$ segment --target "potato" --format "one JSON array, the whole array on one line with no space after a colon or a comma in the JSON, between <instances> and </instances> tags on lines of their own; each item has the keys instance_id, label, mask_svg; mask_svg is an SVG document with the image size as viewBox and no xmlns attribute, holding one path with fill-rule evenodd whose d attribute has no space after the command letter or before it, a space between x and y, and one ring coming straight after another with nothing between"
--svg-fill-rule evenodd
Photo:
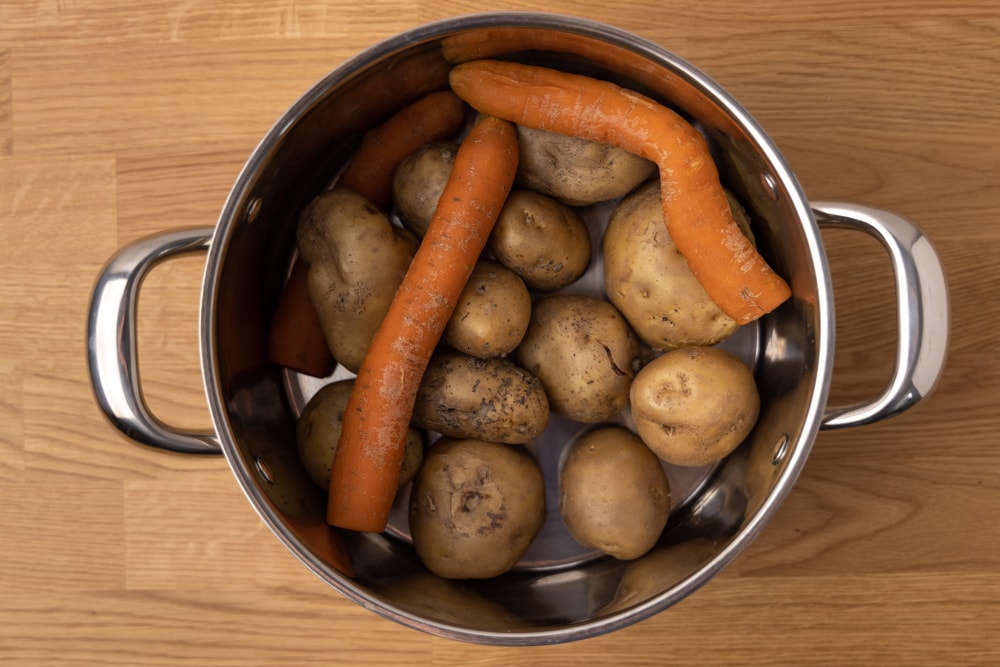
<instances>
[{"instance_id":1,"label":"potato","mask_svg":"<svg viewBox=\"0 0 1000 667\"><path fill-rule=\"evenodd\" d=\"M429 448L423 465L414 482L409 508L409 519L413 545L418 556L431 572L447 579L476 579L494 577L511 569L525 553L545 521L545 493L543 475L537 463L525 449L476 439L443 440Z\"/></svg>"},{"instance_id":2,"label":"potato","mask_svg":"<svg viewBox=\"0 0 1000 667\"><path fill-rule=\"evenodd\" d=\"M428 144L404 160L397 169L393 181L393 197L396 208L405 226L422 239L437 206L438 201L450 174L458 148L458 143L450 141L439 141Z\"/></svg>"},{"instance_id":3,"label":"potato","mask_svg":"<svg viewBox=\"0 0 1000 667\"><path fill-rule=\"evenodd\" d=\"M591 260L591 239L585 224L575 211L549 197L527 190L513 190L502 209L488 243L489 248L498 261L519 275L530 288L549 292L568 285L584 274Z\"/></svg>"},{"instance_id":4,"label":"potato","mask_svg":"<svg viewBox=\"0 0 1000 667\"><path fill-rule=\"evenodd\" d=\"M454 626L505 633L517 630L531 631L536 626L520 618L504 606L478 594L463 583L440 578L425 570L407 572L404 568L402 574L374 577L370 583L377 594L392 600L393 606L424 619L432 619Z\"/></svg>"},{"instance_id":5,"label":"potato","mask_svg":"<svg viewBox=\"0 0 1000 667\"><path fill-rule=\"evenodd\" d=\"M481 359L443 348L434 354L427 367L417 393L412 420L418 426L455 438L473 437L508 444L524 444L539 436L546 429L550 412L547 398L540 382L533 376L512 362L502 358Z\"/></svg>"},{"instance_id":6,"label":"potato","mask_svg":"<svg viewBox=\"0 0 1000 667\"><path fill-rule=\"evenodd\" d=\"M599 550L621 560L630 560L642 556L653 547L666 525L670 510L670 493L668 480L658 458L634 432L619 426L607 426L590 431L574 443L562 467L560 481L560 509L563 520L571 535L582 544Z\"/></svg>"},{"instance_id":7,"label":"potato","mask_svg":"<svg viewBox=\"0 0 1000 667\"><path fill-rule=\"evenodd\" d=\"M515 354L519 363L540 380L546 391L552 411L581 422L595 423L609 419L623 410L628 403L628 388L641 364L638 340L624 319L609 302L582 295L553 295L541 299L534 304L529 328Z\"/></svg>"},{"instance_id":8,"label":"potato","mask_svg":"<svg viewBox=\"0 0 1000 667\"><path fill-rule=\"evenodd\" d=\"M553 197L570 206L580 206L621 197L654 174L656 170L655 163L616 147L543 130L518 126L520 156L518 179L521 186Z\"/></svg>"},{"instance_id":9,"label":"potato","mask_svg":"<svg viewBox=\"0 0 1000 667\"><path fill-rule=\"evenodd\" d=\"M714 303L691 271L687 261L676 248L665 226L658 181L653 181L631 194L619 203L609 220L602 243L605 288L609 299L627 319L641 340L655 350L667 350L690 345L714 345L733 333L739 326ZM749 231L745 212L728 192L731 208L745 230Z\"/></svg>"},{"instance_id":10,"label":"potato","mask_svg":"<svg viewBox=\"0 0 1000 667\"><path fill-rule=\"evenodd\" d=\"M719 348L696 346L667 352L648 363L637 375L631 387L631 410L637 432L646 444L664 461L681 466L703 466L722 459L735 449L751 431L759 415L760 399L751 371L740 359Z\"/></svg>"},{"instance_id":11,"label":"potato","mask_svg":"<svg viewBox=\"0 0 1000 667\"><path fill-rule=\"evenodd\" d=\"M299 455L307 474L314 483L324 491L329 490L331 470L342 428L343 416L355 381L351 379L329 383L320 388L306 404L297 422L297 447ZM400 472L398 486L402 487L413 479L422 462L425 445L423 433L412 427L407 432L403 463Z\"/></svg>"},{"instance_id":12,"label":"potato","mask_svg":"<svg viewBox=\"0 0 1000 667\"><path fill-rule=\"evenodd\" d=\"M660 595L663 591L675 586L678 582L689 578L719 553L719 544L717 540L699 536L689 536L685 540L658 546L641 558L630 562L625 569L612 600L597 613L601 615L608 615L629 609Z\"/></svg>"},{"instance_id":13,"label":"potato","mask_svg":"<svg viewBox=\"0 0 1000 667\"><path fill-rule=\"evenodd\" d=\"M345 188L335 188L314 199L301 214L297 231L297 241L300 254L309 267L308 286L310 296L317 310L326 339L336 361L352 372L357 372L374 334L382 320L418 246L418 239L410 232L394 227L384 214L362 197Z\"/></svg>"},{"instance_id":14,"label":"potato","mask_svg":"<svg viewBox=\"0 0 1000 667\"><path fill-rule=\"evenodd\" d=\"M531 299L528 289L520 277L500 264L487 260L481 260L474 269L459 298L457 306L443 334L444 341L457 350L479 358L503 356L513 351L521 341L530 319Z\"/></svg>"}]
</instances>

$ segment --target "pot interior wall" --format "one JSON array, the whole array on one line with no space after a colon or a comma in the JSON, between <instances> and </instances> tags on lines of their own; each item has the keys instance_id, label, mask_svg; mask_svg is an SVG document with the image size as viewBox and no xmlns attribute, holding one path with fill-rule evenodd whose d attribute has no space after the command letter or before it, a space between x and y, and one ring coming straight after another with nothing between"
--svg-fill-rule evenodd
<instances>
[{"instance_id":1,"label":"pot interior wall","mask_svg":"<svg viewBox=\"0 0 1000 667\"><path fill-rule=\"evenodd\" d=\"M431 29L372 50L335 71L294 106L256 151L233 193L213 246L215 272L205 278L213 284L208 364L212 364L220 403L224 408L222 436L232 468L264 519L298 557L342 593L399 620L481 632L529 632L651 612L675 602L701 584L747 542L776 498L775 489L805 457L816 431L810 421L818 393L817 370L824 362L817 351L819 279L809 254L811 238L797 186L787 175L775 172L766 152L726 107L687 66L616 34L521 19L465 26L461 32ZM758 244L775 269L790 279L795 297L741 338L739 353L754 367L762 395L762 414L755 430L741 448L716 468L696 495L674 513L658 545L648 555L629 564L598 556L551 568L521 569L487 582L446 582L426 573L406 541L390 535L355 534L328 530L323 522L325 498L300 468L295 446L296 397L290 393L287 375L267 362L267 335L270 317L293 256L296 219L302 208L332 181L364 131L419 94L446 85L447 67L441 47L468 54L506 57L600 76L655 97L692 119L708 137L724 181L751 212Z\"/></svg>"}]
</instances>

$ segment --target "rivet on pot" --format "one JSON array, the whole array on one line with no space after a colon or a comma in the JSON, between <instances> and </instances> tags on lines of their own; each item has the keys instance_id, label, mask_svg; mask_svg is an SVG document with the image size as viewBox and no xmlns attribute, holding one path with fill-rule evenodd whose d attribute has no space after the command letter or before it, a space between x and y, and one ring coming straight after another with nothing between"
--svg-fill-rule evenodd
<instances>
[{"instance_id":1,"label":"rivet on pot","mask_svg":"<svg viewBox=\"0 0 1000 667\"><path fill-rule=\"evenodd\" d=\"M778 198L777 182L772 174L765 172L760 173L760 180L765 192L771 199L776 201Z\"/></svg>"},{"instance_id":2,"label":"rivet on pot","mask_svg":"<svg viewBox=\"0 0 1000 667\"><path fill-rule=\"evenodd\" d=\"M245 215L245 221L249 224L254 222L259 214L261 206L261 200L258 196L250 200L247 205Z\"/></svg>"},{"instance_id":3,"label":"rivet on pot","mask_svg":"<svg viewBox=\"0 0 1000 667\"><path fill-rule=\"evenodd\" d=\"M782 462L786 456L789 448L789 438L787 434L783 434L777 438L774 445L774 449L772 457L772 464L776 466Z\"/></svg>"},{"instance_id":4,"label":"rivet on pot","mask_svg":"<svg viewBox=\"0 0 1000 667\"><path fill-rule=\"evenodd\" d=\"M255 457L255 466L261 478L270 485L274 483L273 475L269 466L261 457Z\"/></svg>"}]
</instances>

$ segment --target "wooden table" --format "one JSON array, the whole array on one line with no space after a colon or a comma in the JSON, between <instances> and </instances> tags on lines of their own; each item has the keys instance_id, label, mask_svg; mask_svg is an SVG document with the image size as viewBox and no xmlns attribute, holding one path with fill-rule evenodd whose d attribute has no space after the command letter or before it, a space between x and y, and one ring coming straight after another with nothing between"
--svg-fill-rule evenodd
<instances>
[{"instance_id":1,"label":"wooden table","mask_svg":"<svg viewBox=\"0 0 1000 667\"><path fill-rule=\"evenodd\" d=\"M7 665L247 665L418 664L535 665L674 664L997 664L1000 660L1000 410L1000 305L995 291L1000 280L1000 9L993 0L946 3L656 1L508 3L270 1L14 2L0 6L0 335L0 663ZM613 23L679 52L729 89L774 136L812 199L845 200L893 210L915 221L937 245L950 281L953 325L948 365L935 394L912 412L869 428L822 433L796 487L757 542L709 585L664 614L610 635L573 644L529 649L488 648L433 638L377 617L341 597L303 568L271 535L246 502L222 458L170 455L131 444L115 434L94 405L85 362L84 330L91 285L103 262L121 245L157 230L212 224L242 163L273 121L317 79L360 49L397 31L456 13L510 8L561 11ZM202 257L189 257L155 268L140 297L140 363L149 402L164 420L189 427L209 424L198 367L196 323ZM848 232L825 232L839 307L833 405L865 397L880 389L891 368L894 339L889 266L876 242Z\"/></svg>"}]
</instances>

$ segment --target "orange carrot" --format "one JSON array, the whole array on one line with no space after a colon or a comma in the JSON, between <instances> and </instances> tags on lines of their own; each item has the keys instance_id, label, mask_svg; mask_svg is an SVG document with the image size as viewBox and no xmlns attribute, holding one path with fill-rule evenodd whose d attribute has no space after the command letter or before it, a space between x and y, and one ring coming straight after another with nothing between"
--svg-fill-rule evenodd
<instances>
[{"instance_id":1,"label":"orange carrot","mask_svg":"<svg viewBox=\"0 0 1000 667\"><path fill-rule=\"evenodd\" d=\"M391 203L393 177L398 166L407 157L427 143L454 137L465 121L465 105L451 91L446 90L429 94L397 112L382 124L366 132L356 153L338 180L338 185L346 186L367 199L377 207L387 211Z\"/></svg>"},{"instance_id":2,"label":"orange carrot","mask_svg":"<svg viewBox=\"0 0 1000 667\"><path fill-rule=\"evenodd\" d=\"M486 116L474 126L459 148L451 174L425 236L363 360L343 419L342 432L332 469L327 520L332 525L354 530L377 532L385 528L397 485L406 432L412 415L417 389L429 360L455 308L460 295L486 243L514 180L518 159L516 130L510 123Z\"/></svg>"},{"instance_id":3,"label":"orange carrot","mask_svg":"<svg viewBox=\"0 0 1000 667\"><path fill-rule=\"evenodd\" d=\"M606 81L549 69L502 61L482 60L459 64L451 70L450 83L456 94L480 112L528 126L618 146L655 162L659 167L664 213L672 239L711 298L725 313L742 325L776 308L790 296L790 287L775 273L734 222L705 139L691 125L672 110L644 96Z\"/></svg>"},{"instance_id":4,"label":"orange carrot","mask_svg":"<svg viewBox=\"0 0 1000 667\"><path fill-rule=\"evenodd\" d=\"M451 65L437 49L415 50L405 57L394 59L387 69L392 76L371 76L370 72L348 82L350 93L339 97L336 104L322 105L317 111L322 114L324 125L346 133L363 131L372 127L372 119L387 117L393 112L434 91L446 90Z\"/></svg>"},{"instance_id":5,"label":"orange carrot","mask_svg":"<svg viewBox=\"0 0 1000 667\"><path fill-rule=\"evenodd\" d=\"M308 266L301 258L297 258L281 294L273 316L269 336L269 357L272 362L298 372L316 377L325 377L333 370L334 362L330 349L325 339L317 312L309 296L307 285Z\"/></svg>"}]
</instances>

